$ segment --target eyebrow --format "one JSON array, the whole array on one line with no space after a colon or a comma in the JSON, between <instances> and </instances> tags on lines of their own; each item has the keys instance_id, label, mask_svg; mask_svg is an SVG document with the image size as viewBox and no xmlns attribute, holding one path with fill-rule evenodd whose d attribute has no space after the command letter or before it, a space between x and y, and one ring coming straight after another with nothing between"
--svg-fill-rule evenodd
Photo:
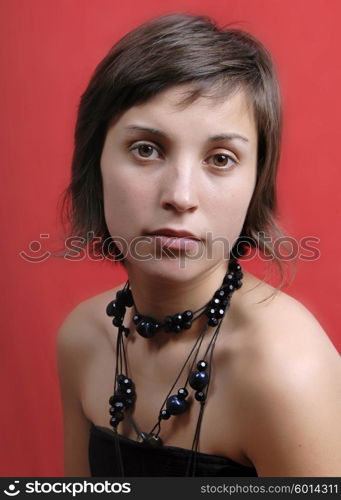
<instances>
[{"instance_id":1,"label":"eyebrow","mask_svg":"<svg viewBox=\"0 0 341 500\"><path fill-rule=\"evenodd\" d=\"M249 142L248 138L239 134L235 133L225 134L223 133L212 136L207 139L208 142L215 142L223 140L233 140L238 139L244 142ZM124 128L131 130L135 130L147 132L154 135L158 137L163 137L161 138L167 139L167 135L163 132L157 129L144 126L136 125L130 125Z\"/></svg>"}]
</instances>

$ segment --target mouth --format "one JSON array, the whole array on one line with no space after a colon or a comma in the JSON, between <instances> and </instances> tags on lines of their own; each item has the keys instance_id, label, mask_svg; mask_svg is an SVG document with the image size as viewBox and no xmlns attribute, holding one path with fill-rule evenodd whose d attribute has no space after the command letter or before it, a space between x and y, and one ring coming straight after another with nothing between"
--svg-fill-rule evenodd
<instances>
[{"instance_id":1,"label":"mouth","mask_svg":"<svg viewBox=\"0 0 341 500\"><path fill-rule=\"evenodd\" d=\"M153 237L158 244L169 249L184 250L196 249L200 241L200 239L192 233L188 231L184 230L175 230L164 228L147 233L147 236Z\"/></svg>"},{"instance_id":2,"label":"mouth","mask_svg":"<svg viewBox=\"0 0 341 500\"><path fill-rule=\"evenodd\" d=\"M161 228L163 229L158 229L154 231L147 233L148 236L163 236L171 238L180 238L193 240L200 241L201 238L198 237L192 233L186 230L178 230L166 228Z\"/></svg>"}]
</instances>

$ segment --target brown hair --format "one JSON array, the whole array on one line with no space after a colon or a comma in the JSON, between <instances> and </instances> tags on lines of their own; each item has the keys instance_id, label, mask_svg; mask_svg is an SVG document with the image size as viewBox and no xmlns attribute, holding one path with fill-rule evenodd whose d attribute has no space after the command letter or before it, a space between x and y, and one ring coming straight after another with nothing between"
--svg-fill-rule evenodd
<instances>
[{"instance_id":1,"label":"brown hair","mask_svg":"<svg viewBox=\"0 0 341 500\"><path fill-rule=\"evenodd\" d=\"M274 240L284 235L274 218L276 207L275 183L280 151L281 123L281 112L279 88L272 60L264 46L250 34L238 29L218 28L215 22L208 17L183 14L170 14L146 22L127 34L115 44L97 67L80 101L75 133L75 145L72 164L72 179L64 194L62 211L70 225L71 235L82 238L85 246L92 241L90 234L101 238L101 242L96 242L91 249L104 257L108 257L113 244L104 217L102 182L100 168L100 158L108 126L130 107L148 100L161 91L175 85L191 82L193 89L182 104L187 105L203 94L208 89L214 90L214 97L223 98L242 87L253 107L258 133L258 150L257 181L240 236L232 251L237 258L243 255L246 246L240 243L247 240L247 245L259 249L278 264L283 282L283 261L275 252ZM114 247L117 261L120 257L118 249Z\"/></svg>"}]
</instances>

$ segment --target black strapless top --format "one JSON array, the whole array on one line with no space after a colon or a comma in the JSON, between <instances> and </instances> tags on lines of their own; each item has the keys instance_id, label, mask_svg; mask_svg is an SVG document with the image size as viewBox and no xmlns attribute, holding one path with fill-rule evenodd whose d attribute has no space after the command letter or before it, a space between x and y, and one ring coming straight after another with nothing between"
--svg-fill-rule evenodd
<instances>
[{"instance_id":1,"label":"black strapless top","mask_svg":"<svg viewBox=\"0 0 341 500\"><path fill-rule=\"evenodd\" d=\"M171 446L163 446L159 448L154 448L118 434L118 440L124 468L124 477L149 477L186 476L188 463L192 455L192 450ZM116 453L115 436L111 429L92 424L90 431L89 448L89 460L92 477L122 477L119 461ZM195 462L195 476L212 477L256 477L257 473L255 468L242 465L226 457L197 452Z\"/></svg>"}]
</instances>

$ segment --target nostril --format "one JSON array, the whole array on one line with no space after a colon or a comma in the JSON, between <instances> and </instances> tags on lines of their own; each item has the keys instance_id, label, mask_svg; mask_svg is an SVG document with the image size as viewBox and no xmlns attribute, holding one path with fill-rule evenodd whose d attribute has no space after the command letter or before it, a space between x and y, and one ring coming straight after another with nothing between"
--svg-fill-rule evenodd
<instances>
[{"instance_id":1,"label":"nostril","mask_svg":"<svg viewBox=\"0 0 341 500\"><path fill-rule=\"evenodd\" d=\"M167 210L175 210L182 213L182 212L191 211L191 212L195 211L197 207L195 205L191 204L186 204L174 202L166 202L163 204L163 208L164 208Z\"/></svg>"},{"instance_id":2,"label":"nostril","mask_svg":"<svg viewBox=\"0 0 341 500\"><path fill-rule=\"evenodd\" d=\"M198 206L198 201L194 193L187 193L183 190L178 190L172 193L168 191L164 195L161 200L162 207L168 210L175 210L179 212L192 211L196 210Z\"/></svg>"}]
</instances>

